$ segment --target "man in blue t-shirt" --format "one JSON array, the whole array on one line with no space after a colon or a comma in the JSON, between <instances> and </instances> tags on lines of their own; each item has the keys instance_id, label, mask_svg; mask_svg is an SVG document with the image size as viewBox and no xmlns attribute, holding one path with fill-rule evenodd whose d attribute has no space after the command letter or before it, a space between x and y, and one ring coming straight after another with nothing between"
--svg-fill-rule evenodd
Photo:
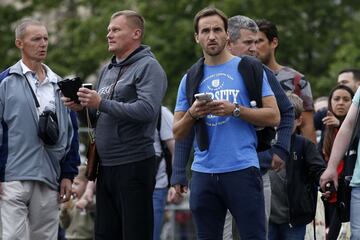
<instances>
[{"instance_id":1,"label":"man in blue t-shirt","mask_svg":"<svg viewBox=\"0 0 360 240\"><path fill-rule=\"evenodd\" d=\"M266 74L263 74L262 101L264 107L256 109L250 107L250 102L244 81L237 68L241 58L231 55L225 47L229 37L227 33L227 17L220 10L213 8L204 8L194 18L195 40L202 48L204 56L204 63L197 69L203 73L198 85L193 83L197 80L189 71L183 78L179 87L174 117L173 133L177 143L181 145L183 141L192 141L194 134L196 138L194 145L195 152L192 167L192 176L190 200L190 206L197 230L198 239L222 239L223 226L227 209L232 213L239 227L242 239L266 239L265 232L265 220L264 200L261 175L259 169L259 162L256 151L257 141L255 126L276 126L280 120L280 116L276 101L267 81ZM189 154L190 149L181 149L184 151L175 153L173 173L171 181L179 195L185 192L187 188L185 173L186 162L180 160L186 159L175 154ZM195 100L188 92L201 93L210 93L212 101Z\"/></svg>"}]
</instances>

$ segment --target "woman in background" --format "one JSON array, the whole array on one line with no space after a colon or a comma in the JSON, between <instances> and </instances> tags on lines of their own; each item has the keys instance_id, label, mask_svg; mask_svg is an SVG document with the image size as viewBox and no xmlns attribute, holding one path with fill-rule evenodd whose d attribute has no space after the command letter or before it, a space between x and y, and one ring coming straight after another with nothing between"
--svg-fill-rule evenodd
<instances>
[{"instance_id":1,"label":"woman in background","mask_svg":"<svg viewBox=\"0 0 360 240\"><path fill-rule=\"evenodd\" d=\"M328 106L328 110L326 116L322 120L324 127L323 136L320 142L320 146L321 152L325 161L328 162L336 135L340 128L348 112L351 105L354 94L352 90L348 87L344 85L338 85L331 90L329 97ZM327 240L336 240L338 236L341 226L341 221L337 209L337 195L335 191L328 198L324 198L325 216L325 223L327 230ZM337 170L338 176L343 172L344 164L343 159L338 166Z\"/></svg>"}]
</instances>

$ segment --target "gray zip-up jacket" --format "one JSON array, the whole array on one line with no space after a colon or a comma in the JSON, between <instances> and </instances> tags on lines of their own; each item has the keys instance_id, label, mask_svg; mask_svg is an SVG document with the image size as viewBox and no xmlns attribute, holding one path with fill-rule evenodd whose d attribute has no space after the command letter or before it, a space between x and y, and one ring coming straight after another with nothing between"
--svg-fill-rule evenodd
<instances>
[{"instance_id":1,"label":"gray zip-up jacket","mask_svg":"<svg viewBox=\"0 0 360 240\"><path fill-rule=\"evenodd\" d=\"M57 143L51 146L45 145L38 136L38 122L39 118L34 99L29 86L23 74L21 66L19 61L9 69L9 75L2 80L0 84L0 133L1 147L0 162L2 167L3 181L31 180L45 182L51 189L58 190L61 171L61 165L70 147L73 131L69 111L63 104L60 99L60 90L56 83L52 83L55 91L55 105L59 128L59 138ZM59 76L47 68L47 75L61 80Z\"/></svg>"},{"instance_id":2,"label":"gray zip-up jacket","mask_svg":"<svg viewBox=\"0 0 360 240\"><path fill-rule=\"evenodd\" d=\"M143 160L155 155L153 144L153 138L156 125L156 121L167 86L167 79L164 71L151 52L149 47L142 45L123 61L117 64L114 57L110 64L105 66L101 73L98 84L97 89L102 98L99 109L100 115L98 115L96 126L96 144L102 166L114 166Z\"/></svg>"}]
</instances>

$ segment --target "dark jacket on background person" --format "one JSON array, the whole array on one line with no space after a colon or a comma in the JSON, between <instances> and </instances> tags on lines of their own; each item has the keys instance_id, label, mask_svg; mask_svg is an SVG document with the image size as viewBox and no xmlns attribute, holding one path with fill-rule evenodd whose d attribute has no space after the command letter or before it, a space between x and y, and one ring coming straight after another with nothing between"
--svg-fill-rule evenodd
<instances>
[{"instance_id":1,"label":"dark jacket on background person","mask_svg":"<svg viewBox=\"0 0 360 240\"><path fill-rule=\"evenodd\" d=\"M319 181L321 175L326 168L325 163L317 149L315 144L308 139L300 135L294 134L291 139L290 159L286 164L285 193L283 190L282 186L274 181L275 171L270 171L270 177L272 185L272 192L281 192L280 196L272 194L272 205L270 221L276 224L288 223L294 226L307 224L313 220L315 216ZM279 206L278 201L287 202L287 206ZM285 213L289 216L284 216L284 211ZM287 199L278 199L284 197Z\"/></svg>"}]
</instances>

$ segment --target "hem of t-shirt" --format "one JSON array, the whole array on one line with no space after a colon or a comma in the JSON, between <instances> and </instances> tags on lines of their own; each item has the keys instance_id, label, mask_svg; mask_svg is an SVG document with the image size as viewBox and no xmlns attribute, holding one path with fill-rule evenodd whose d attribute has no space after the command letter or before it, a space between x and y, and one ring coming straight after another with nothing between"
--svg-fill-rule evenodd
<instances>
[{"instance_id":1,"label":"hem of t-shirt","mask_svg":"<svg viewBox=\"0 0 360 240\"><path fill-rule=\"evenodd\" d=\"M189 109L187 109L180 107L175 107L174 113L175 112L185 112Z\"/></svg>"},{"instance_id":2,"label":"hem of t-shirt","mask_svg":"<svg viewBox=\"0 0 360 240\"><path fill-rule=\"evenodd\" d=\"M252 167L255 167L259 169L259 164L252 163L248 163L250 164L247 164L239 166L233 166L229 168L222 168L212 169L204 168L193 166L192 166L191 170L202 173L224 173L237 171L245 169Z\"/></svg>"},{"instance_id":3,"label":"hem of t-shirt","mask_svg":"<svg viewBox=\"0 0 360 240\"><path fill-rule=\"evenodd\" d=\"M137 163L142 161L146 161L152 158L153 157L155 157L155 153L150 153L146 154L143 154L142 157L136 156L131 157L129 156L121 158L115 159L101 159L100 164L101 166L108 167L112 167L129 164L133 163Z\"/></svg>"},{"instance_id":4,"label":"hem of t-shirt","mask_svg":"<svg viewBox=\"0 0 360 240\"><path fill-rule=\"evenodd\" d=\"M360 187L360 183L356 182L355 183L351 181L350 184L351 187Z\"/></svg>"}]
</instances>

